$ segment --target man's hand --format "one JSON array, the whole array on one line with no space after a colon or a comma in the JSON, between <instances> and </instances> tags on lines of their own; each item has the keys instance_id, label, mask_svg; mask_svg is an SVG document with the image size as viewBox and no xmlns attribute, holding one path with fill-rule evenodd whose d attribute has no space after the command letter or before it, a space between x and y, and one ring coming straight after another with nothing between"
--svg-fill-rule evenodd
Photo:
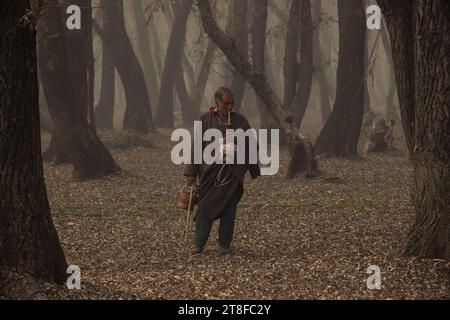
<instances>
[{"instance_id":1,"label":"man's hand","mask_svg":"<svg viewBox=\"0 0 450 320\"><path fill-rule=\"evenodd\" d=\"M195 177L187 177L187 182L188 186L192 186L194 183L196 179Z\"/></svg>"}]
</instances>

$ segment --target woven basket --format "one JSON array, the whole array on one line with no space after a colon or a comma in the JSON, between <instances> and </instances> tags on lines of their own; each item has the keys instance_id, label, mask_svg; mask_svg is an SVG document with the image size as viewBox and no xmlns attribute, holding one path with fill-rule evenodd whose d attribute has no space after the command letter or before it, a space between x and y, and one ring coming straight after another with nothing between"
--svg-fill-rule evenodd
<instances>
[{"instance_id":1,"label":"woven basket","mask_svg":"<svg viewBox=\"0 0 450 320\"><path fill-rule=\"evenodd\" d=\"M187 185L183 187L182 188L179 196L178 207L184 210L188 210L190 198L191 188L192 186ZM192 197L192 199L190 211L193 211L193 209L198 202L199 196L200 186L196 185L194 185Z\"/></svg>"}]
</instances>

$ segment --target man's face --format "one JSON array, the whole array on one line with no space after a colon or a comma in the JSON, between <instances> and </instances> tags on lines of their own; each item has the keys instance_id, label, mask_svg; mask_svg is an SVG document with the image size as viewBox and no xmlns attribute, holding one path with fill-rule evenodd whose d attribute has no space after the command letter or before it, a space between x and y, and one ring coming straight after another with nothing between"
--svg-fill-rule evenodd
<instances>
[{"instance_id":1,"label":"man's face","mask_svg":"<svg viewBox=\"0 0 450 320\"><path fill-rule=\"evenodd\" d=\"M218 101L218 110L225 114L226 113L231 112L233 108L234 102L233 96L228 94L224 94L222 97L222 99Z\"/></svg>"}]
</instances>

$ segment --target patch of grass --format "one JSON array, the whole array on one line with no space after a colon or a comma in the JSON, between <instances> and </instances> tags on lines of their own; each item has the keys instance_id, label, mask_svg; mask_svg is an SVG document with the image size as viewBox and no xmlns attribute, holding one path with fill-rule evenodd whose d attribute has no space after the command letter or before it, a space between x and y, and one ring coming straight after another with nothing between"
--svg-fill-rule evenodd
<instances>
[{"instance_id":1,"label":"patch of grass","mask_svg":"<svg viewBox=\"0 0 450 320\"><path fill-rule=\"evenodd\" d=\"M312 202L304 202L300 201L296 203L283 203L265 204L261 203L253 204L245 203L239 204L238 211L244 214L262 213L271 212L277 212L295 214L301 214L315 212L319 211L321 207L318 203Z\"/></svg>"},{"instance_id":2,"label":"patch of grass","mask_svg":"<svg viewBox=\"0 0 450 320\"><path fill-rule=\"evenodd\" d=\"M100 204L98 205L69 205L55 210L55 215L62 215L76 217L76 216L91 217L106 217L114 215L131 216L137 217L138 216L146 216L150 215L157 216L164 219L178 219L186 216L186 211L180 209L173 205L164 204L148 205L108 205Z\"/></svg>"},{"instance_id":3,"label":"patch of grass","mask_svg":"<svg viewBox=\"0 0 450 320\"><path fill-rule=\"evenodd\" d=\"M154 144L152 140L149 136L141 135L133 130L126 130L124 131L100 131L99 136L102 141L107 147L111 149L124 150L129 150L137 148L153 148Z\"/></svg>"}]
</instances>

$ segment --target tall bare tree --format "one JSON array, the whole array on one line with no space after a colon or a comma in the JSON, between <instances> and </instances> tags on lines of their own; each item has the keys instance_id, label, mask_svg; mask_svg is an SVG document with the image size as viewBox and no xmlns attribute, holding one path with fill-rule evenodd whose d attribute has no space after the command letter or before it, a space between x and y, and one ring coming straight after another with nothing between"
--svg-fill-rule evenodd
<instances>
[{"instance_id":1,"label":"tall bare tree","mask_svg":"<svg viewBox=\"0 0 450 320\"><path fill-rule=\"evenodd\" d=\"M430 258L450 259L450 92L449 88L450 78L450 39L447 34L450 27L450 2L443 0L400 0L395 2L378 0L385 16L390 35L403 124L409 148L413 152L414 170L412 197L415 210L415 220L401 249L402 254Z\"/></svg>"},{"instance_id":2,"label":"tall bare tree","mask_svg":"<svg viewBox=\"0 0 450 320\"><path fill-rule=\"evenodd\" d=\"M289 13L285 46L284 69L284 97L283 104L286 108L290 107L294 99L297 87L298 77L298 52L300 36L299 38L300 16L301 0L292 0Z\"/></svg>"},{"instance_id":3,"label":"tall bare tree","mask_svg":"<svg viewBox=\"0 0 450 320\"><path fill-rule=\"evenodd\" d=\"M322 34L321 28L322 26L322 0L314 0L312 4L313 6L313 10L314 36L313 40L314 62L314 68L315 70L314 75L317 86L319 90L320 104L320 108L322 123L325 124L331 112L330 92L329 93L325 70L326 66L320 39Z\"/></svg>"},{"instance_id":4,"label":"tall bare tree","mask_svg":"<svg viewBox=\"0 0 450 320\"><path fill-rule=\"evenodd\" d=\"M319 154L324 154L348 157L357 156L357 148L361 129L364 106L365 62L366 32L366 25L365 12L363 6L364 0L338 0L339 22L339 57L337 73L337 90L335 104L331 114L324 126L316 142L316 152Z\"/></svg>"},{"instance_id":5,"label":"tall bare tree","mask_svg":"<svg viewBox=\"0 0 450 320\"><path fill-rule=\"evenodd\" d=\"M157 73L156 68L152 54L153 51L151 47L150 40L150 35L148 23L144 13L144 9L143 5L142 0L133 0L132 3L138 37L139 43L140 52L142 59L142 63L144 71L144 75L146 80L148 94L151 102L151 106L157 106L158 100L159 88L159 84L157 78Z\"/></svg>"},{"instance_id":6,"label":"tall bare tree","mask_svg":"<svg viewBox=\"0 0 450 320\"><path fill-rule=\"evenodd\" d=\"M36 35L31 22L29 0L6 0L0 7L0 42L2 46L0 53L0 132L0 248L0 297L13 298L33 298L33 294L42 288L33 286L40 280L62 284L66 277L65 273L67 265L50 213L44 179L41 155L36 48Z\"/></svg>"},{"instance_id":7,"label":"tall bare tree","mask_svg":"<svg viewBox=\"0 0 450 320\"><path fill-rule=\"evenodd\" d=\"M254 11L253 34L252 57L253 63L255 67L256 72L266 74L266 32L267 28L268 6L268 0L254 0ZM261 121L261 128L270 128L273 126L270 115L266 111L261 100L257 97L257 105L258 111L260 115Z\"/></svg>"},{"instance_id":8,"label":"tall bare tree","mask_svg":"<svg viewBox=\"0 0 450 320\"><path fill-rule=\"evenodd\" d=\"M285 135L290 138L291 152L291 162L292 170L289 170L288 176L293 176L300 171L304 172L306 176L315 176L318 172L318 168L313 147L310 142L301 135L296 128L291 118L270 86L267 81L264 73L257 72L255 66L248 62L233 44L233 39L219 28L212 15L211 8L208 0L198 0L198 3L204 27L207 33L222 51L236 70L239 71L244 78L253 88L278 126Z\"/></svg>"},{"instance_id":9,"label":"tall bare tree","mask_svg":"<svg viewBox=\"0 0 450 320\"><path fill-rule=\"evenodd\" d=\"M102 16L102 27L94 22L94 28L108 47L115 66L121 79L125 93L126 101L126 107L124 119L124 129L132 129L142 134L156 131L153 123L150 103L144 74L137 57L131 45L130 40L126 32L124 15L123 0L101 0Z\"/></svg>"},{"instance_id":10,"label":"tall bare tree","mask_svg":"<svg viewBox=\"0 0 450 320\"><path fill-rule=\"evenodd\" d=\"M165 58L163 74L162 73L161 83L158 106L156 111L155 120L157 126L171 128L174 126L174 91L177 78L182 65L182 60L184 49L186 34L186 29L187 21L193 5L193 0L182 1L181 5L177 11L173 25Z\"/></svg>"},{"instance_id":11,"label":"tall bare tree","mask_svg":"<svg viewBox=\"0 0 450 320\"><path fill-rule=\"evenodd\" d=\"M401 108L401 112L402 124L409 153L413 158L415 142L414 140L415 132L415 95L410 93L415 92L415 79L409 76L414 73L414 52L411 48L414 42L413 15L413 0L399 0L394 7L384 1L379 1L379 3L384 9L385 17L390 36L392 49L392 55L395 67L395 72L399 101Z\"/></svg>"},{"instance_id":12,"label":"tall bare tree","mask_svg":"<svg viewBox=\"0 0 450 320\"><path fill-rule=\"evenodd\" d=\"M113 128L114 103L115 99L115 70L114 63L108 50L107 46L103 44L102 57L102 66L100 96L99 101L95 109L96 124L97 128L108 129L112 130Z\"/></svg>"},{"instance_id":13,"label":"tall bare tree","mask_svg":"<svg viewBox=\"0 0 450 320\"><path fill-rule=\"evenodd\" d=\"M248 0L242 0L238 1L233 1L232 4L233 8L232 10L233 12L231 18L232 24L231 31L235 40L235 44L237 49L244 55L245 59L248 59L249 45L248 18ZM231 87L234 97L235 107L239 109L244 106L241 106L245 91L246 85L245 80L239 72L235 70Z\"/></svg>"},{"instance_id":14,"label":"tall bare tree","mask_svg":"<svg viewBox=\"0 0 450 320\"><path fill-rule=\"evenodd\" d=\"M290 106L291 113L294 119L295 125L300 128L303 119L309 102L312 86L313 70L314 66L313 55L313 30L311 0L301 0L300 7L300 31L298 35L299 37L299 54L300 58L298 64L297 87L293 102Z\"/></svg>"},{"instance_id":15,"label":"tall bare tree","mask_svg":"<svg viewBox=\"0 0 450 320\"><path fill-rule=\"evenodd\" d=\"M97 136L89 122L89 88L88 67L90 54L83 51L72 51L78 48L88 48L84 32L91 32L87 25L83 25L80 31L68 34L61 4L58 0L46 0L41 3L37 24L38 32L38 53L41 75L48 106L53 122L53 132L59 140L58 151L66 155L68 159L73 165L73 176L80 179L93 178L116 173L120 171L120 167L116 164L110 153ZM91 16L91 7L90 0L74 0L83 10L83 24L88 23Z\"/></svg>"}]
</instances>

